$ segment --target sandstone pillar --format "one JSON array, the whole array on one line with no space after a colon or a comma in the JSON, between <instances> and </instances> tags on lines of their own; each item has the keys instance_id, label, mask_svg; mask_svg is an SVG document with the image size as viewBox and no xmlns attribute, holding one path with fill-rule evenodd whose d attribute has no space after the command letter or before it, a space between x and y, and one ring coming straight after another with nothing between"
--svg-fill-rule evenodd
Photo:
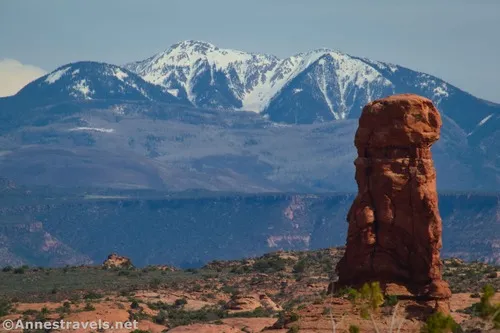
<instances>
[{"instance_id":1,"label":"sandstone pillar","mask_svg":"<svg viewBox=\"0 0 500 333\"><path fill-rule=\"evenodd\" d=\"M430 300L448 299L451 295L448 284L442 280L441 272L440 251L442 244L442 224L438 209L438 198L436 188L436 174L430 150L432 144L439 139L441 123L440 114L430 100L416 95L405 94L392 96L371 102L364 107L355 138L358 157L355 161L358 192L347 217L349 223L346 250L345 254L337 266L338 280L334 287L349 286L359 286L366 282L377 281L383 283L395 283L407 287L413 295Z\"/></svg>"}]
</instances>

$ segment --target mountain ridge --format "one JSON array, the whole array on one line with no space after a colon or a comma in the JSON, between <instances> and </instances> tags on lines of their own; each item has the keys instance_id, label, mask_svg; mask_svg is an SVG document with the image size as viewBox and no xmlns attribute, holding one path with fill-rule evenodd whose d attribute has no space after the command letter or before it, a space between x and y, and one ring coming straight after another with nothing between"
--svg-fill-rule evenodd
<instances>
[{"instance_id":1,"label":"mountain ridge","mask_svg":"<svg viewBox=\"0 0 500 333\"><path fill-rule=\"evenodd\" d=\"M438 189L488 190L498 188L500 164L498 137L499 105L483 101L430 75L395 65L328 51L324 49L281 60L273 56L221 49L211 44L190 41L179 43L144 62L135 63L133 70L154 70L140 76L120 66L93 62L83 62L65 65L28 85L14 97L0 98L0 141L3 145L0 160L0 172L17 180L37 184L55 183L66 186L88 183L101 186L121 187L136 186L149 188L226 190L250 192L292 190L310 192L353 189L352 161L355 157L352 143L358 115L365 104L375 98L401 92L432 96L441 113L443 121L441 138L433 149L438 175ZM260 112L242 111L244 97L252 95L257 105L268 105ZM154 78L169 81L161 86L148 82ZM71 177L71 172L79 172L80 178ZM217 56L201 56L213 53Z\"/></svg>"},{"instance_id":2,"label":"mountain ridge","mask_svg":"<svg viewBox=\"0 0 500 333\"><path fill-rule=\"evenodd\" d=\"M312 51L299 53L286 58L279 58L273 55L220 48L213 44L201 41L190 40L177 43L149 58L123 65L128 69L154 84L160 85L179 96L186 98L196 107L229 110L244 110L256 112L276 122L295 124L304 124L359 117L362 107L370 101L398 93L413 93L430 98L439 109L467 133L473 131L482 120L492 114L500 114L500 104L480 99L432 75L390 63L350 55L333 49L321 48Z\"/></svg>"},{"instance_id":3,"label":"mountain ridge","mask_svg":"<svg viewBox=\"0 0 500 333\"><path fill-rule=\"evenodd\" d=\"M159 102L176 103L182 104L186 102L164 91L160 87L150 84L134 73L115 65L92 61L79 61L60 66L53 71L31 82L20 90L16 95L8 97L20 99L29 97L33 98L33 94L37 95L37 107L42 104L63 102L71 100L98 100L110 99L133 100L147 100Z\"/></svg>"}]
</instances>

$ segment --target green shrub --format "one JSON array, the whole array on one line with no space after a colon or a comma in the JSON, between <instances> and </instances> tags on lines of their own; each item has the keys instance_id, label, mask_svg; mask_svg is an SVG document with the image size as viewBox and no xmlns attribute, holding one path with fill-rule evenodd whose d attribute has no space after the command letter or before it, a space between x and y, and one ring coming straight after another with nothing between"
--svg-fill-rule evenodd
<instances>
[{"instance_id":1,"label":"green shrub","mask_svg":"<svg viewBox=\"0 0 500 333\"><path fill-rule=\"evenodd\" d=\"M141 306L139 306L139 302L137 300L133 300L131 303L130 307L133 309L137 309Z\"/></svg>"},{"instance_id":2,"label":"green shrub","mask_svg":"<svg viewBox=\"0 0 500 333\"><path fill-rule=\"evenodd\" d=\"M221 289L223 292L228 294L235 295L239 293L237 288L236 288L233 286L228 286L226 285L221 288Z\"/></svg>"},{"instance_id":3,"label":"green shrub","mask_svg":"<svg viewBox=\"0 0 500 333\"><path fill-rule=\"evenodd\" d=\"M295 312L291 312L290 315L290 322L294 322L299 320L300 316L296 313Z\"/></svg>"},{"instance_id":4,"label":"green shrub","mask_svg":"<svg viewBox=\"0 0 500 333\"><path fill-rule=\"evenodd\" d=\"M174 306L181 307L182 307L187 304L187 300L184 298L180 298L182 299L177 299L174 304L176 305Z\"/></svg>"},{"instance_id":5,"label":"green shrub","mask_svg":"<svg viewBox=\"0 0 500 333\"><path fill-rule=\"evenodd\" d=\"M33 316L38 314L38 311L33 309L29 309L24 311L21 313L25 316Z\"/></svg>"},{"instance_id":6,"label":"green shrub","mask_svg":"<svg viewBox=\"0 0 500 333\"><path fill-rule=\"evenodd\" d=\"M451 316L447 316L441 313L442 312L437 312L430 316L422 328L420 333L454 333L460 331L460 326L455 322Z\"/></svg>"},{"instance_id":7,"label":"green shrub","mask_svg":"<svg viewBox=\"0 0 500 333\"><path fill-rule=\"evenodd\" d=\"M13 270L13 267L11 266L6 266L2 268L2 272L9 272Z\"/></svg>"},{"instance_id":8,"label":"green shrub","mask_svg":"<svg viewBox=\"0 0 500 333\"><path fill-rule=\"evenodd\" d=\"M244 274L250 272L251 269L250 266L237 266L239 267L235 267L231 268L230 273L237 274Z\"/></svg>"},{"instance_id":9,"label":"green shrub","mask_svg":"<svg viewBox=\"0 0 500 333\"><path fill-rule=\"evenodd\" d=\"M13 271L14 274L23 274L25 273L25 269L22 267L17 267L19 268L15 268Z\"/></svg>"},{"instance_id":10,"label":"green shrub","mask_svg":"<svg viewBox=\"0 0 500 333\"><path fill-rule=\"evenodd\" d=\"M357 290L352 288L347 288L349 289L344 290L344 295L347 295L347 298L352 302L356 302L360 299L361 295Z\"/></svg>"},{"instance_id":11,"label":"green shrub","mask_svg":"<svg viewBox=\"0 0 500 333\"><path fill-rule=\"evenodd\" d=\"M396 295L389 295L385 297L384 306L394 306L398 303L398 299Z\"/></svg>"},{"instance_id":12,"label":"green shrub","mask_svg":"<svg viewBox=\"0 0 500 333\"><path fill-rule=\"evenodd\" d=\"M128 270L121 270L118 272L118 276L128 276L132 273Z\"/></svg>"},{"instance_id":13,"label":"green shrub","mask_svg":"<svg viewBox=\"0 0 500 333\"><path fill-rule=\"evenodd\" d=\"M371 310L375 310L379 308L384 302L384 296L381 290L380 285L378 282L373 282L369 284L365 283L361 289L361 299L366 300Z\"/></svg>"},{"instance_id":14,"label":"green shrub","mask_svg":"<svg viewBox=\"0 0 500 333\"><path fill-rule=\"evenodd\" d=\"M95 308L91 303L87 302L83 310L86 311L94 311L95 309Z\"/></svg>"},{"instance_id":15,"label":"green shrub","mask_svg":"<svg viewBox=\"0 0 500 333\"><path fill-rule=\"evenodd\" d=\"M262 258L255 262L253 266L253 269L259 272L264 273L272 273L282 271L286 268L286 262L284 259L280 258Z\"/></svg>"},{"instance_id":16,"label":"green shrub","mask_svg":"<svg viewBox=\"0 0 500 333\"><path fill-rule=\"evenodd\" d=\"M56 311L57 312L61 314L68 314L72 311L70 311L71 305L69 302L65 302L64 301L63 306L57 308Z\"/></svg>"},{"instance_id":17,"label":"green shrub","mask_svg":"<svg viewBox=\"0 0 500 333\"><path fill-rule=\"evenodd\" d=\"M371 313L379 309L380 306L384 304L384 296L381 290L379 282L373 282L369 283L365 283L359 291L351 288L347 289L346 291L348 298L354 306L359 306L362 318L367 319Z\"/></svg>"},{"instance_id":18,"label":"green shrub","mask_svg":"<svg viewBox=\"0 0 500 333\"><path fill-rule=\"evenodd\" d=\"M258 307L252 311L233 313L235 314L228 314L229 317L248 318L255 318L270 317L273 313L267 310L262 307Z\"/></svg>"},{"instance_id":19,"label":"green shrub","mask_svg":"<svg viewBox=\"0 0 500 333\"><path fill-rule=\"evenodd\" d=\"M93 300L102 298L104 296L101 294L96 292L90 291L91 292L87 292L84 296L84 299L89 300Z\"/></svg>"},{"instance_id":20,"label":"green shrub","mask_svg":"<svg viewBox=\"0 0 500 333\"><path fill-rule=\"evenodd\" d=\"M280 329L284 328L285 324L286 324L286 318L285 313L286 312L282 311L280 312L279 312L277 321L276 322L274 325L274 327Z\"/></svg>"},{"instance_id":21,"label":"green shrub","mask_svg":"<svg viewBox=\"0 0 500 333\"><path fill-rule=\"evenodd\" d=\"M358 333L360 332L360 328L358 326L354 325L350 325L349 328L349 333Z\"/></svg>"},{"instance_id":22,"label":"green shrub","mask_svg":"<svg viewBox=\"0 0 500 333\"><path fill-rule=\"evenodd\" d=\"M300 259L293 267L293 272L296 273L303 273L305 271L306 267L306 260L304 259Z\"/></svg>"},{"instance_id":23,"label":"green shrub","mask_svg":"<svg viewBox=\"0 0 500 333\"><path fill-rule=\"evenodd\" d=\"M153 310L160 310L157 316L153 317L153 322L160 324L165 324L168 318L168 326L173 328L173 327L192 324L199 322L212 322L219 319L224 318L229 316L227 312L215 307L205 307L199 310L187 311L182 307L180 308L175 305L172 305L161 302L154 303L148 303L148 306Z\"/></svg>"},{"instance_id":24,"label":"green shrub","mask_svg":"<svg viewBox=\"0 0 500 333\"><path fill-rule=\"evenodd\" d=\"M298 325L295 325L291 326L287 332L288 333L298 333L299 331L299 327Z\"/></svg>"},{"instance_id":25,"label":"green shrub","mask_svg":"<svg viewBox=\"0 0 500 333\"><path fill-rule=\"evenodd\" d=\"M500 328L500 304L493 304L492 299L496 292L493 286L489 285L483 286L483 293L480 298L480 302L473 305L472 308L473 315L477 315L486 320L491 320L496 328Z\"/></svg>"}]
</instances>

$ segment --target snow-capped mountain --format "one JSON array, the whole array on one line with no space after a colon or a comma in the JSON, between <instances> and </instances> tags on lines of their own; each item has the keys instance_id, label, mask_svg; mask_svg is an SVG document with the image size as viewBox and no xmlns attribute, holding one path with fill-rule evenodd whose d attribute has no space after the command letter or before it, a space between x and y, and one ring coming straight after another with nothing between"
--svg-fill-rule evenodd
<instances>
[{"instance_id":1,"label":"snow-capped mountain","mask_svg":"<svg viewBox=\"0 0 500 333\"><path fill-rule=\"evenodd\" d=\"M391 82L386 79L377 71L362 61L338 52L329 50L319 50L282 59L269 55L247 53L233 50L221 49L209 43L193 41L186 41L174 45L167 50L143 61L124 66L137 73L149 82L163 86L178 96L185 96L197 107L213 107L225 109L239 109L272 114L283 105L283 98L287 101L301 100L300 104L307 104L309 110L321 107L328 114L322 115L322 110L312 111L318 113L316 119L345 119L353 107L386 93L391 92ZM322 105L311 105L308 97L313 97L314 102ZM311 96L306 97L305 89Z\"/></svg>"},{"instance_id":2,"label":"snow-capped mountain","mask_svg":"<svg viewBox=\"0 0 500 333\"><path fill-rule=\"evenodd\" d=\"M173 103L189 103L188 101L164 92L162 88L145 81L136 74L114 65L87 61L68 64L60 67L48 74L30 83L18 92L14 97L20 99L36 101L38 105L71 101L111 100L150 101Z\"/></svg>"},{"instance_id":3,"label":"snow-capped mountain","mask_svg":"<svg viewBox=\"0 0 500 333\"><path fill-rule=\"evenodd\" d=\"M0 98L0 147L17 151L18 155L0 155L0 173L27 179L30 174L36 184L73 183L72 175L60 180L63 172L53 168L53 148L71 151L75 147L87 149L102 172L98 173L86 161L72 155L71 162L77 172L88 170L82 181L100 184L161 187L163 182L172 189L204 188L213 190L286 191L302 191L349 190L355 185L352 176L354 153L352 143L358 117L364 104L374 99L395 93L415 93L429 97L438 105L444 123L440 142L433 147L441 189L497 189L499 182L498 131L500 105L481 100L435 77L399 66L356 57L330 50L318 50L283 59L272 56L220 49L208 43L190 41L177 44L165 51L146 60L121 67L93 62L82 62L65 65L29 84L13 97ZM41 159L47 160L47 178L31 171L40 168L38 159L25 156L24 146L47 145L48 153L40 151ZM60 160L65 169L68 164L64 152ZM255 112L225 112L220 110L250 110ZM132 174L136 175L137 182L132 184Z\"/></svg>"},{"instance_id":4,"label":"snow-capped mountain","mask_svg":"<svg viewBox=\"0 0 500 333\"><path fill-rule=\"evenodd\" d=\"M322 49L300 54L284 59L280 59L271 55L248 53L240 51L219 48L209 43L196 41L185 41L173 45L165 51L145 60L125 65L126 68L138 74L147 81L162 86L169 92L179 97L186 98L197 107L255 111L269 116L271 120L289 123L309 123L348 118L357 118L363 105L372 100L395 93L412 92L431 98L447 115L454 115L461 119L456 121L467 130L474 128L491 110L484 110L482 101L433 76L395 65L356 57L333 50ZM462 106L465 104L476 109L464 116L458 101ZM498 105L493 107L498 110Z\"/></svg>"}]
</instances>

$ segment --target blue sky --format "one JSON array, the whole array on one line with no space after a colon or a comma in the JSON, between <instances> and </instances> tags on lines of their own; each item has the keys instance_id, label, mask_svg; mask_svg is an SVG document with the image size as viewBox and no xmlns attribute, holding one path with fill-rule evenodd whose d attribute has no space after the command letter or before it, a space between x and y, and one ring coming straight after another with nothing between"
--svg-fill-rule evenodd
<instances>
[{"instance_id":1,"label":"blue sky","mask_svg":"<svg viewBox=\"0 0 500 333\"><path fill-rule=\"evenodd\" d=\"M144 0L88 0L84 1L54 0L0 0L0 59L12 59L50 71L65 63L81 60L94 60L120 64L146 58L181 40L192 39L208 41L221 47L268 53L283 57L297 53L324 47L339 50L350 54L398 64L435 75L477 96L500 103L500 0L428 0L412 1L390 0L341 1L325 0ZM0 67L0 81L10 78Z\"/></svg>"}]
</instances>

